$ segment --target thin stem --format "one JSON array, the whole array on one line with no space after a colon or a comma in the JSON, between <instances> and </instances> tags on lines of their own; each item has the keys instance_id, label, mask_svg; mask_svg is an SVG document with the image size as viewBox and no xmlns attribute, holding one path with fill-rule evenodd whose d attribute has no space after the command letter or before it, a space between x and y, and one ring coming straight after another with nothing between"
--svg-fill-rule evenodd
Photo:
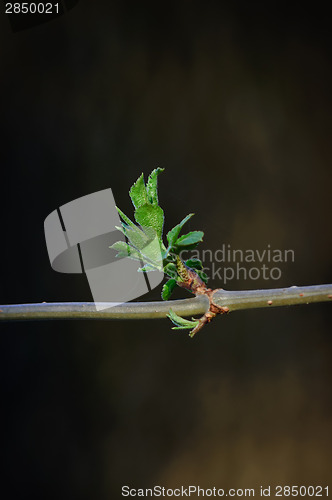
<instances>
[{"instance_id":1,"label":"thin stem","mask_svg":"<svg viewBox=\"0 0 332 500\"><path fill-rule=\"evenodd\" d=\"M201 296L189 299L185 299L162 302L131 302L115 305L105 303L97 303L97 306L101 306L105 309L97 310L95 303L87 302L57 303L46 303L11 305L0 305L0 320L32 320L77 319L143 319L162 318L166 317L171 307L178 315L192 315L203 314L209 308L209 303L206 297Z\"/></svg>"},{"instance_id":2,"label":"thin stem","mask_svg":"<svg viewBox=\"0 0 332 500\"><path fill-rule=\"evenodd\" d=\"M206 296L202 295L194 298L160 302L135 302L116 305L107 309L97 310L95 304L87 302L71 303L50 303L7 305L0 305L0 321L33 320L76 319L149 319L166 317L170 309L182 316L188 316L204 314L209 309L209 301ZM332 284L322 285L260 290L236 291L216 290L213 295L213 300L216 305L227 308L231 311L254 308L270 307L311 303L315 302L332 301ZM103 307L107 307L107 303L103 303Z\"/></svg>"},{"instance_id":3,"label":"thin stem","mask_svg":"<svg viewBox=\"0 0 332 500\"><path fill-rule=\"evenodd\" d=\"M318 285L298 287L294 286L289 288L270 289L241 291L230 291L218 290L214 293L213 298L214 302L219 306L224 307L228 307L230 312L231 311L255 308L286 306L301 304L307 304L317 302L332 301L332 284Z\"/></svg>"}]
</instances>

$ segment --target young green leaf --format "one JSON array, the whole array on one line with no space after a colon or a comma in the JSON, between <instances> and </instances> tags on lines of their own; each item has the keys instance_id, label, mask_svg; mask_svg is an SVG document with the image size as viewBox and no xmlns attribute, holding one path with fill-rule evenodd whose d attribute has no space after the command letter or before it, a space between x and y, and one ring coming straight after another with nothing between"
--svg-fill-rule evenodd
<instances>
[{"instance_id":1,"label":"young green leaf","mask_svg":"<svg viewBox=\"0 0 332 500\"><path fill-rule=\"evenodd\" d=\"M130 226L122 222L120 227L115 225L115 228L124 234L129 241L131 245L139 250L143 249L150 241L150 235L146 232L141 230L140 228L130 221L131 220L122 213L122 217L126 219L131 224ZM154 234L155 236L155 231Z\"/></svg>"},{"instance_id":2,"label":"young green leaf","mask_svg":"<svg viewBox=\"0 0 332 500\"><path fill-rule=\"evenodd\" d=\"M202 231L194 231L182 236L176 240L175 244L176 246L185 247L198 244L198 243L202 241L204 234Z\"/></svg>"},{"instance_id":3,"label":"young green leaf","mask_svg":"<svg viewBox=\"0 0 332 500\"><path fill-rule=\"evenodd\" d=\"M162 239L162 235L164 219L164 213L162 209L158 205L144 204L135 210L135 218L138 224L139 224L143 227L152 227L156 232L160 240Z\"/></svg>"},{"instance_id":4,"label":"young green leaf","mask_svg":"<svg viewBox=\"0 0 332 500\"><path fill-rule=\"evenodd\" d=\"M132 222L130 218L125 215L118 207L116 207L119 214L125 223L129 226L133 228L134 228L138 227Z\"/></svg>"},{"instance_id":5,"label":"young green leaf","mask_svg":"<svg viewBox=\"0 0 332 500\"><path fill-rule=\"evenodd\" d=\"M168 317L176 326L171 329L192 329L196 327L198 325L199 321L193 321L187 320L179 316L171 309L170 310L168 316L167 314Z\"/></svg>"},{"instance_id":6,"label":"young green leaf","mask_svg":"<svg viewBox=\"0 0 332 500\"><path fill-rule=\"evenodd\" d=\"M173 278L177 279L178 277L177 269L175 264L173 263L169 263L165 266L164 267L164 273Z\"/></svg>"},{"instance_id":7,"label":"young green leaf","mask_svg":"<svg viewBox=\"0 0 332 500\"><path fill-rule=\"evenodd\" d=\"M203 267L202 263L199 259L195 258L191 258L193 259L187 259L189 260L185 261L185 264L189 267L196 270L201 270Z\"/></svg>"},{"instance_id":8,"label":"young green leaf","mask_svg":"<svg viewBox=\"0 0 332 500\"><path fill-rule=\"evenodd\" d=\"M176 286L176 280L172 278L173 279L169 279L163 286L162 291L162 295L161 295L163 300L168 300L171 295L173 291Z\"/></svg>"},{"instance_id":9,"label":"young green leaf","mask_svg":"<svg viewBox=\"0 0 332 500\"><path fill-rule=\"evenodd\" d=\"M209 279L205 272L199 269L196 269L196 272L198 275L202 280L205 284L207 284Z\"/></svg>"},{"instance_id":10,"label":"young green leaf","mask_svg":"<svg viewBox=\"0 0 332 500\"><path fill-rule=\"evenodd\" d=\"M135 247L139 250L142 250L147 244L149 240L149 239L145 233L136 226L134 228L126 226L124 230L124 234L128 239L131 245Z\"/></svg>"},{"instance_id":11,"label":"young green leaf","mask_svg":"<svg viewBox=\"0 0 332 500\"><path fill-rule=\"evenodd\" d=\"M168 232L166 236L169 244L171 247L175 243L178 237L181 230L184 225L194 214L193 213L188 215L182 220L182 221L171 230Z\"/></svg>"},{"instance_id":12,"label":"young green leaf","mask_svg":"<svg viewBox=\"0 0 332 500\"><path fill-rule=\"evenodd\" d=\"M141 175L133 185L130 190L129 194L133 204L136 209L148 203L149 203L149 201L146 186L145 187L143 172Z\"/></svg>"},{"instance_id":13,"label":"young green leaf","mask_svg":"<svg viewBox=\"0 0 332 500\"><path fill-rule=\"evenodd\" d=\"M155 233L155 237L149 240L143 248L139 248L142 255L143 261L151 265L156 269L163 272L162 250L160 244L159 240Z\"/></svg>"},{"instance_id":14,"label":"young green leaf","mask_svg":"<svg viewBox=\"0 0 332 500\"><path fill-rule=\"evenodd\" d=\"M159 167L158 167L152 171L148 178L147 184L146 187L149 202L154 205L158 205L158 200L157 181L158 175L164 171L164 169Z\"/></svg>"},{"instance_id":15,"label":"young green leaf","mask_svg":"<svg viewBox=\"0 0 332 500\"><path fill-rule=\"evenodd\" d=\"M117 251L118 252L116 256L117 257L122 258L126 257L130 257L137 260L141 260L142 258L141 254L134 248L132 247L128 244L122 241L118 241L109 247L110 248Z\"/></svg>"},{"instance_id":16,"label":"young green leaf","mask_svg":"<svg viewBox=\"0 0 332 500\"><path fill-rule=\"evenodd\" d=\"M158 269L159 271L163 271L162 254L164 248L161 244L160 240L156 234L156 231L151 227L144 227L143 230L138 226L132 223L131 227L123 223L121 227L116 226L116 228L126 236L131 246L138 251L141 259L152 265L154 269ZM125 216L126 220L131 221ZM137 261L137 256L134 257Z\"/></svg>"}]
</instances>

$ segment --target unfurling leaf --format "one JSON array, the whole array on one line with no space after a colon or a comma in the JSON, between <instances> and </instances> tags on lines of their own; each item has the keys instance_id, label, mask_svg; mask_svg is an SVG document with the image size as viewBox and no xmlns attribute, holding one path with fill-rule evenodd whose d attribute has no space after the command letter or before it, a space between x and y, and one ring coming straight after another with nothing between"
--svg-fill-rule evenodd
<instances>
[{"instance_id":1,"label":"unfurling leaf","mask_svg":"<svg viewBox=\"0 0 332 500\"><path fill-rule=\"evenodd\" d=\"M194 214L193 213L188 215L182 220L182 221L171 230L168 232L166 236L169 244L171 247L175 243L178 237L181 230L184 225Z\"/></svg>"},{"instance_id":2,"label":"unfurling leaf","mask_svg":"<svg viewBox=\"0 0 332 500\"><path fill-rule=\"evenodd\" d=\"M162 236L163 227L164 219L164 213L162 209L158 205L144 204L135 210L135 218L138 224L139 224L143 227L152 227L156 232L159 239L161 240Z\"/></svg>"},{"instance_id":3,"label":"unfurling leaf","mask_svg":"<svg viewBox=\"0 0 332 500\"><path fill-rule=\"evenodd\" d=\"M179 316L171 309L170 310L168 315L167 315L176 326L171 329L191 329L195 328L198 324L199 323L198 319L193 321L187 320Z\"/></svg>"},{"instance_id":4,"label":"unfurling leaf","mask_svg":"<svg viewBox=\"0 0 332 500\"><path fill-rule=\"evenodd\" d=\"M162 295L161 295L163 300L168 300L171 295L173 291L176 286L176 280L172 278L173 279L168 280L163 286L162 291Z\"/></svg>"},{"instance_id":5,"label":"unfurling leaf","mask_svg":"<svg viewBox=\"0 0 332 500\"><path fill-rule=\"evenodd\" d=\"M149 240L148 236L142 231L139 227L135 226L134 227L124 226L123 231L124 234L128 239L131 245L135 247L139 250L142 250L146 245Z\"/></svg>"},{"instance_id":6,"label":"unfurling leaf","mask_svg":"<svg viewBox=\"0 0 332 500\"><path fill-rule=\"evenodd\" d=\"M143 172L141 175L133 185L130 190L129 194L133 204L136 209L148 203L149 203L147 191L144 181L144 179Z\"/></svg>"},{"instance_id":7,"label":"unfurling leaf","mask_svg":"<svg viewBox=\"0 0 332 500\"><path fill-rule=\"evenodd\" d=\"M159 167L157 167L157 168L153 170L149 176L146 187L148 198L149 203L150 203L154 205L158 205L158 200L157 181L158 175L164 171L164 169Z\"/></svg>"},{"instance_id":8,"label":"unfurling leaf","mask_svg":"<svg viewBox=\"0 0 332 500\"><path fill-rule=\"evenodd\" d=\"M120 258L129 257L130 257L136 260L140 260L143 258L142 257L139 251L138 251L127 243L126 243L122 241L118 241L109 247L110 248L117 251L118 252L116 256Z\"/></svg>"},{"instance_id":9,"label":"unfurling leaf","mask_svg":"<svg viewBox=\"0 0 332 500\"><path fill-rule=\"evenodd\" d=\"M154 238L149 240L146 244L140 251L143 257L143 261L157 269L161 272L163 272L162 250L161 247L160 242L154 231ZM150 227L146 229L151 229Z\"/></svg>"}]
</instances>

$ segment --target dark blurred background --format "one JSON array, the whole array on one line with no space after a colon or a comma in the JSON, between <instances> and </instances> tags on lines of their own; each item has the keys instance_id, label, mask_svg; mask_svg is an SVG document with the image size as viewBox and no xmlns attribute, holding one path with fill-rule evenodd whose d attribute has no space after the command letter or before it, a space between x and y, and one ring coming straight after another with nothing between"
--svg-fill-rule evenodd
<instances>
[{"instance_id":1,"label":"dark blurred background","mask_svg":"<svg viewBox=\"0 0 332 500\"><path fill-rule=\"evenodd\" d=\"M317 2L306 11L303 3L284 9L275 1L263 7L238 3L177 1L160 4L81 1L67 14L43 25L13 33L5 14L0 14L1 108L1 304L17 303L92 300L85 276L55 273L49 263L43 232L43 220L55 208L85 194L111 187L118 205L130 216L133 212L127 190L143 170L146 175L158 165L166 169L160 178L160 202L166 212L166 231L189 212L196 212L187 229L205 230L203 249L219 249L223 243L239 249L294 249L296 261L282 265L281 280L232 280L226 288L237 289L331 283L331 208L332 42L329 16ZM3 446L5 483L9 488L4 498L58 498L101 499L120 498L121 486L148 487L158 484L170 487L193 484L203 487L242 488L281 485L328 485L331 477L332 442L331 355L331 304L238 312L216 320L192 340L184 333L173 333L169 320L92 322L84 321L40 322L1 325L2 414L6 417ZM160 288L141 299L159 300Z\"/></svg>"}]
</instances>

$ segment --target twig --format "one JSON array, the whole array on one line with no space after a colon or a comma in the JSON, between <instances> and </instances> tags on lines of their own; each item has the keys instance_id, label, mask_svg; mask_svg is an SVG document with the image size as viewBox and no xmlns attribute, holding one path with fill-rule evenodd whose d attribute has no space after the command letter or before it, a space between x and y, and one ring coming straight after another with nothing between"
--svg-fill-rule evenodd
<instances>
[{"instance_id":1,"label":"twig","mask_svg":"<svg viewBox=\"0 0 332 500\"><path fill-rule=\"evenodd\" d=\"M10 305L0 305L0 321L75 319L149 319L166 317L170 309L183 316L192 316L206 313L209 307L209 300L204 294L194 298L161 302L135 302L116 305L107 309L97 310L95 303L88 302L58 303L45 303ZM283 306L328 301L332 301L332 284L275 289L240 291L228 291L220 289L216 290L213 295L213 300L216 305L230 311L257 308ZM102 305L107 307L107 302Z\"/></svg>"}]
</instances>

